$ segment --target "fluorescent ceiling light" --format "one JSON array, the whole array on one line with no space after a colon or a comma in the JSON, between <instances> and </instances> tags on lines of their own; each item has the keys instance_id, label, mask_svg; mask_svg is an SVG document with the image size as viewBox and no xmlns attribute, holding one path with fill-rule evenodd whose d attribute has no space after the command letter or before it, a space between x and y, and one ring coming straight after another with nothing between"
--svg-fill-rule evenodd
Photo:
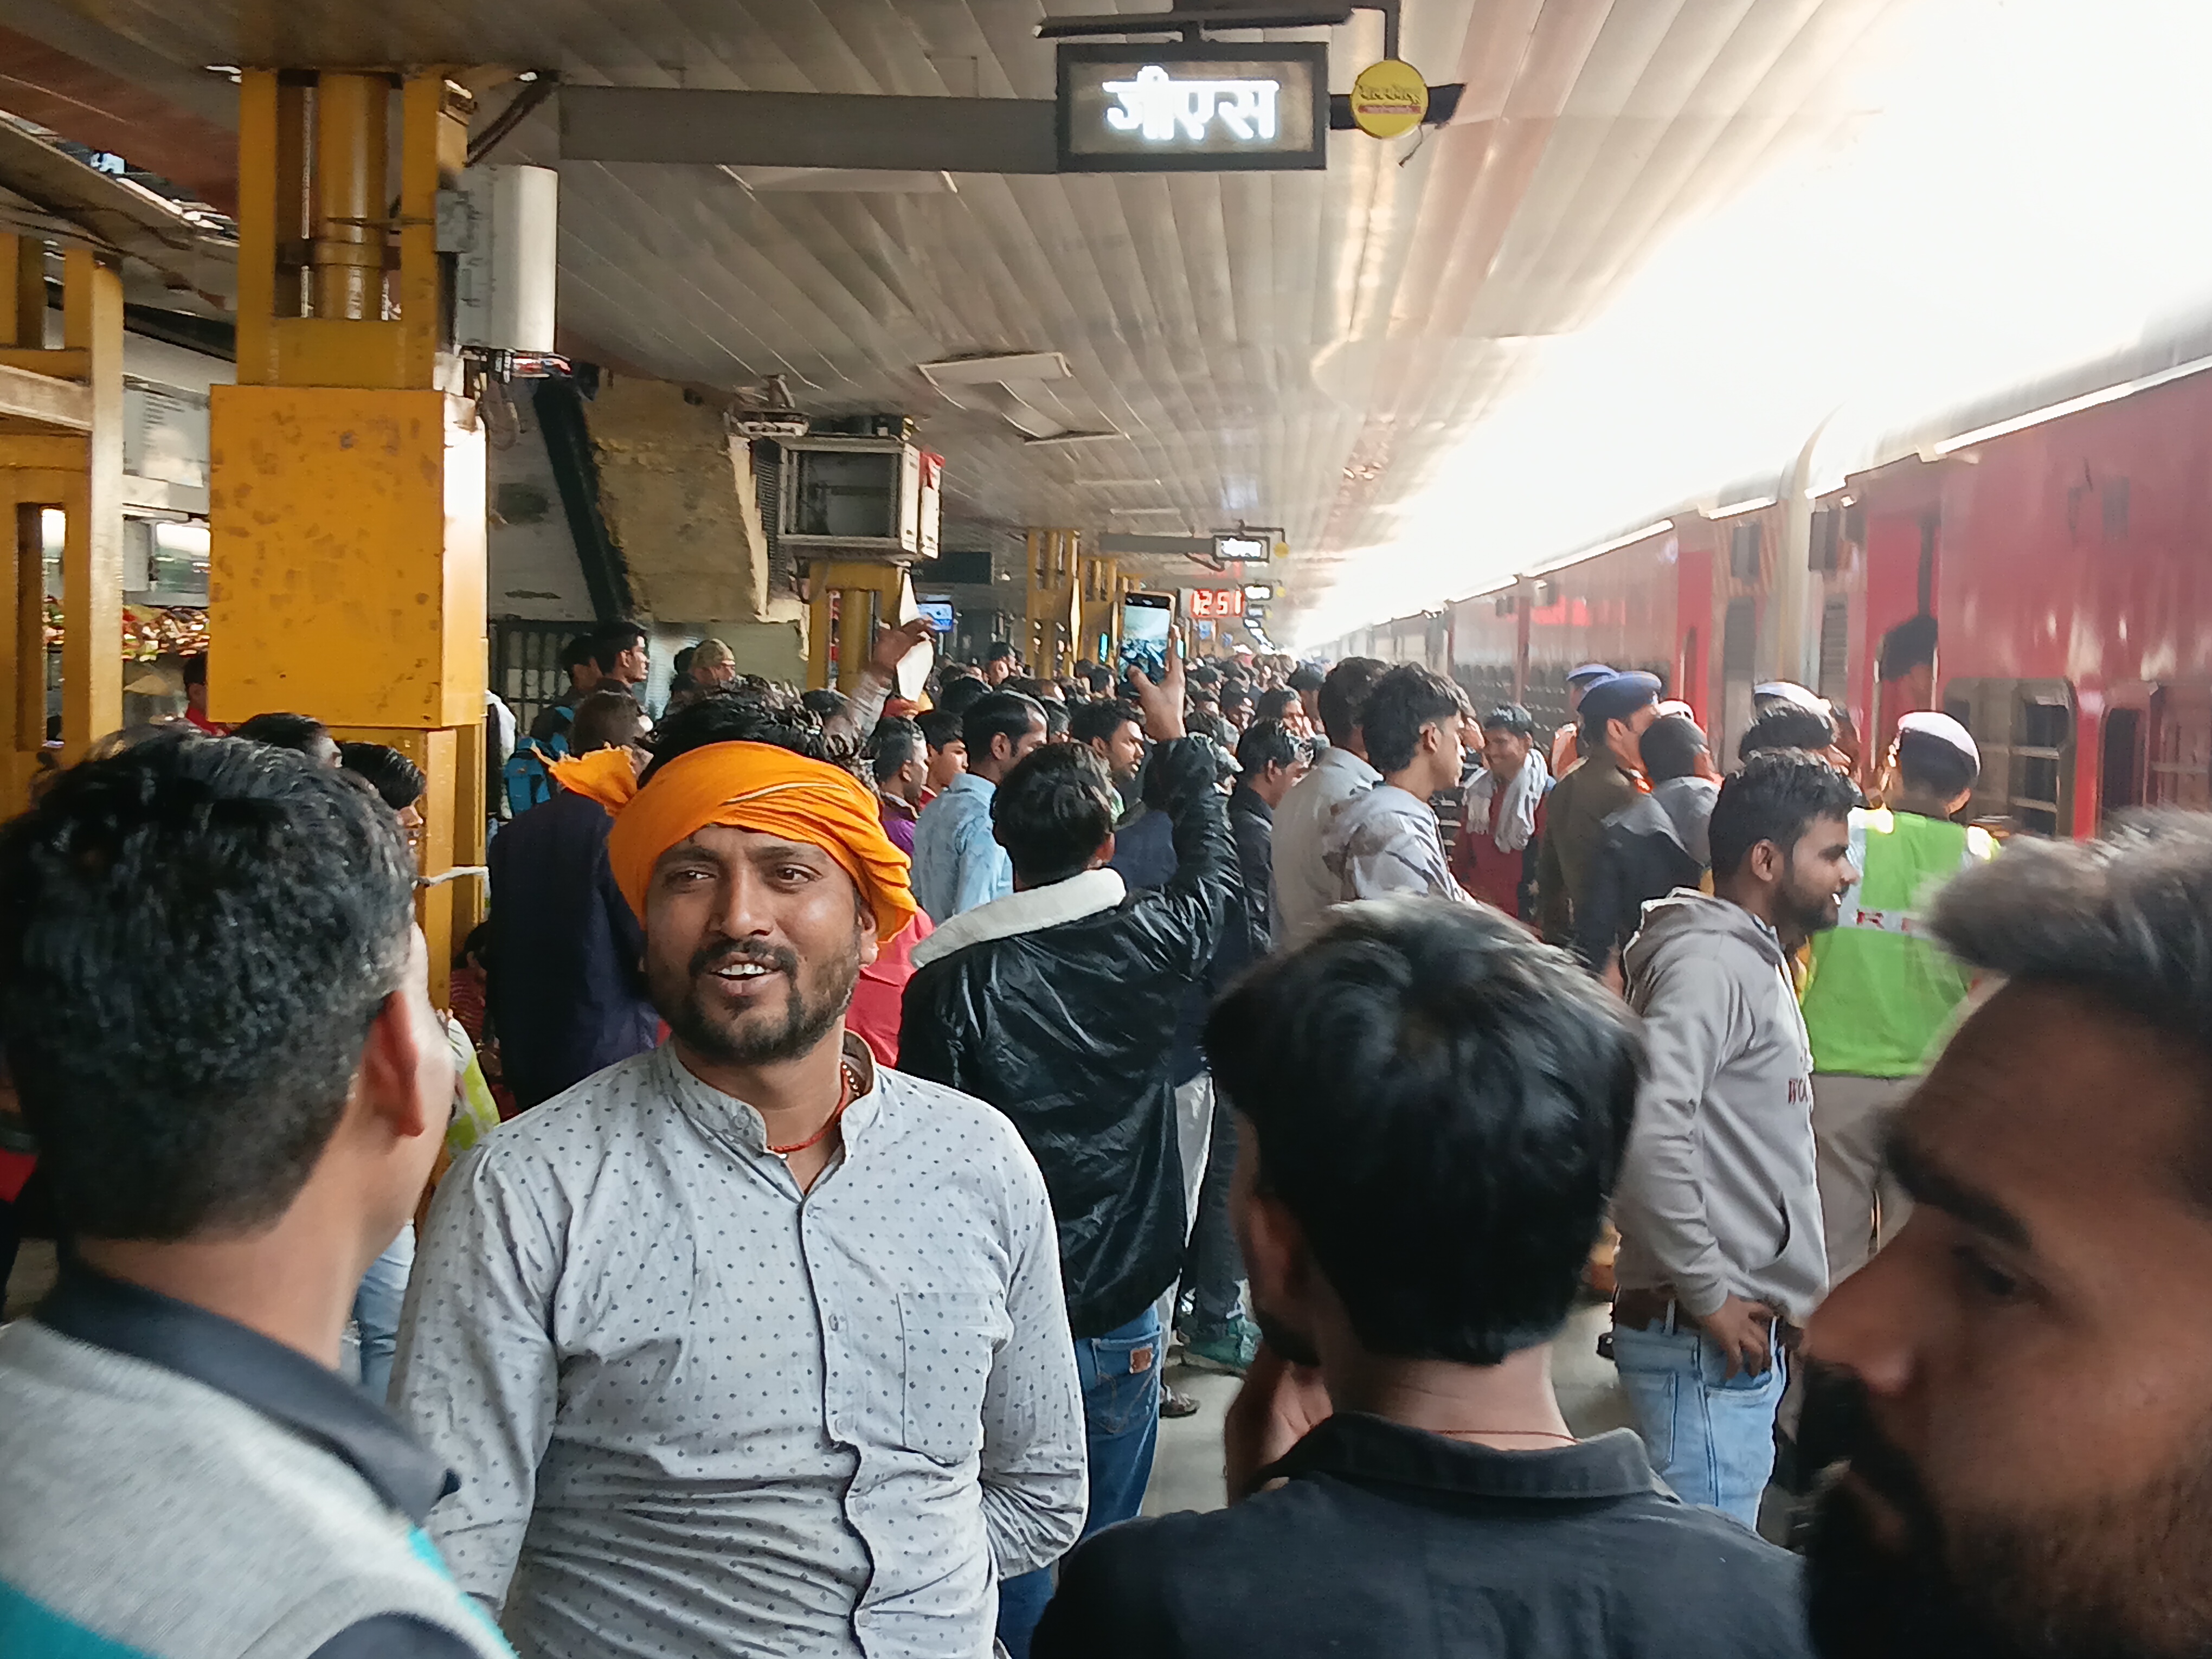
<instances>
[{"instance_id":1,"label":"fluorescent ceiling light","mask_svg":"<svg viewBox=\"0 0 2212 1659\"><path fill-rule=\"evenodd\" d=\"M1775 506L1778 498L1770 495L1753 498L1747 498L1723 505L1717 505L1707 510L1705 515L1709 519L1718 520L1738 515Z\"/></svg>"},{"instance_id":2,"label":"fluorescent ceiling light","mask_svg":"<svg viewBox=\"0 0 2212 1659\"><path fill-rule=\"evenodd\" d=\"M908 195L958 193L953 176L945 172L723 165L718 169L754 194L866 193Z\"/></svg>"},{"instance_id":3,"label":"fluorescent ceiling light","mask_svg":"<svg viewBox=\"0 0 2212 1659\"><path fill-rule=\"evenodd\" d=\"M1064 355L1056 350L957 358L919 364L920 371L938 388L1029 381L1049 381L1070 378L1073 372Z\"/></svg>"}]
</instances>

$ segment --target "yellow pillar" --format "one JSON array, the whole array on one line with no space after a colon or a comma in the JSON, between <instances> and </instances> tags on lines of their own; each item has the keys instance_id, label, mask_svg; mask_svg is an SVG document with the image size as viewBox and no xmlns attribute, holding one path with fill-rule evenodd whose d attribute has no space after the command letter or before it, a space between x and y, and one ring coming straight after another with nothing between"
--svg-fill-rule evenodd
<instances>
[{"instance_id":1,"label":"yellow pillar","mask_svg":"<svg viewBox=\"0 0 2212 1659\"><path fill-rule=\"evenodd\" d=\"M1119 599L1122 590L1117 566L1113 559L1085 555L1080 560L1081 574L1080 634L1075 654L1078 660L1101 662L1110 667L1118 630Z\"/></svg>"},{"instance_id":2,"label":"yellow pillar","mask_svg":"<svg viewBox=\"0 0 2212 1659\"><path fill-rule=\"evenodd\" d=\"M0 635L14 662L0 681L8 744L3 811L21 805L45 737L46 690L42 515L49 508L64 514L62 711L63 758L69 763L121 724L122 296L119 271L112 260L84 247L69 247L64 260L64 341L59 349L45 348L45 245L33 237L0 236L0 527L14 553L13 580L0 580L0 605L6 613Z\"/></svg>"},{"instance_id":3,"label":"yellow pillar","mask_svg":"<svg viewBox=\"0 0 2212 1659\"><path fill-rule=\"evenodd\" d=\"M1081 627L1079 565L1080 559L1080 532L1070 530L1031 529L1028 533L1027 638L1024 653L1029 673L1043 678L1064 675L1074 659L1076 639Z\"/></svg>"},{"instance_id":4,"label":"yellow pillar","mask_svg":"<svg viewBox=\"0 0 2212 1659\"><path fill-rule=\"evenodd\" d=\"M486 641L484 434L445 334L434 228L437 190L455 182L465 160L468 96L439 70L397 75L247 70L240 85L238 385L212 392L210 714L228 722L280 708L318 716L342 737L385 743L408 754L427 774L421 917L429 942L434 994L442 1002L455 942L482 915L482 883L453 871L482 865L485 828L483 730ZM399 124L398 179L389 177L389 122Z\"/></svg>"},{"instance_id":5,"label":"yellow pillar","mask_svg":"<svg viewBox=\"0 0 2212 1659\"><path fill-rule=\"evenodd\" d=\"M895 624L906 574L906 566L895 561L864 560L820 562L811 567L809 606L808 686L851 691L858 684L870 658L876 629Z\"/></svg>"}]
</instances>

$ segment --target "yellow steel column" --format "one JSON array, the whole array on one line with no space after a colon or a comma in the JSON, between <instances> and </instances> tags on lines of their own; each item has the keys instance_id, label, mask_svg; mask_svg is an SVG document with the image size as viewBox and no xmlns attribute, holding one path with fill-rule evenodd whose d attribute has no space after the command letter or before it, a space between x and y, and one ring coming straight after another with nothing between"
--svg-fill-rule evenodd
<instances>
[{"instance_id":1,"label":"yellow steel column","mask_svg":"<svg viewBox=\"0 0 2212 1659\"><path fill-rule=\"evenodd\" d=\"M64 349L86 354L93 413L87 465L64 504L67 525L63 562L62 760L73 764L90 744L122 724L122 388L123 301L119 270L87 249L71 247L64 258Z\"/></svg>"},{"instance_id":2,"label":"yellow steel column","mask_svg":"<svg viewBox=\"0 0 2212 1659\"><path fill-rule=\"evenodd\" d=\"M849 690L856 686L869 662L877 627L895 624L907 567L894 561L862 559L814 563L810 580L808 686ZM834 678L831 645L835 641Z\"/></svg>"},{"instance_id":3,"label":"yellow steel column","mask_svg":"<svg viewBox=\"0 0 2212 1659\"><path fill-rule=\"evenodd\" d=\"M210 711L223 720L284 708L320 717L342 736L390 744L425 770L422 921L429 943L434 994L442 1001L455 939L481 915L480 884L453 871L482 865L484 832L485 441L473 401L458 394L459 365L443 331L442 281L434 237L437 190L455 181L465 161L467 95L436 69L393 75L246 71L240 84L239 384L212 393ZM399 110L398 179L389 177L387 124L395 92Z\"/></svg>"},{"instance_id":4,"label":"yellow steel column","mask_svg":"<svg viewBox=\"0 0 2212 1659\"><path fill-rule=\"evenodd\" d=\"M1032 530L1028 532L1029 573L1026 611L1027 636L1025 655L1030 673L1053 677L1065 673L1071 661L1074 638L1080 628L1080 597L1078 578L1080 538L1078 532L1065 530Z\"/></svg>"}]
</instances>

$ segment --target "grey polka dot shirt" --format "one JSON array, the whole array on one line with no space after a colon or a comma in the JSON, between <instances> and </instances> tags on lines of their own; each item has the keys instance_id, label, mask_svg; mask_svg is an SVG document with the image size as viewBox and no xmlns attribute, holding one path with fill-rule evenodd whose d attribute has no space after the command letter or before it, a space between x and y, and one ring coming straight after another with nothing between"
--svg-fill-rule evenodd
<instances>
[{"instance_id":1,"label":"grey polka dot shirt","mask_svg":"<svg viewBox=\"0 0 2212 1659\"><path fill-rule=\"evenodd\" d=\"M987 1656L992 1651L997 1580L1052 1563L1079 1535L1087 1485L1082 1411L1048 1200L1036 1166L1006 1118L969 1096L870 1065L870 1086L845 1115L843 1155L802 1195L750 1107L698 1081L666 1047L616 1066L500 1128L442 1183L420 1248L394 1374L395 1407L463 1479L428 1524L460 1584L496 1607L524 1659L728 1656Z\"/></svg>"}]
</instances>

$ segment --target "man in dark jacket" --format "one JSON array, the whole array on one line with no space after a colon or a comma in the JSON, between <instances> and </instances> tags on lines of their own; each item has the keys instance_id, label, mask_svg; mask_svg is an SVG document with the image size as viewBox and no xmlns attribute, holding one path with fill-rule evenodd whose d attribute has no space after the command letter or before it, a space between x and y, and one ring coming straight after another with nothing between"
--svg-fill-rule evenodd
<instances>
[{"instance_id":1,"label":"man in dark jacket","mask_svg":"<svg viewBox=\"0 0 2212 1659\"><path fill-rule=\"evenodd\" d=\"M489 842L491 945L487 965L487 1006L517 1107L535 1107L607 1066L654 1047L659 1024L642 978L643 937L635 914L614 882L605 848L612 820L596 800L559 788L550 799L517 817ZM636 744L644 726L644 714L626 690L595 691L579 706L570 730L573 753Z\"/></svg>"},{"instance_id":2,"label":"man in dark jacket","mask_svg":"<svg viewBox=\"0 0 2212 1659\"><path fill-rule=\"evenodd\" d=\"M1049 745L1009 772L992 803L995 834L1014 863L1014 893L950 920L918 948L904 1006L900 1069L984 1098L1011 1118L1041 1165L1057 1218L1068 1309L1083 1383L1090 1462L1089 1532L1137 1515L1152 1466L1165 1337L1154 1304L1176 1279L1185 1248L1186 1203L1175 1125L1170 1034L1189 989L1207 972L1236 901L1235 858L1210 745L1183 736L1182 665L1172 648L1164 684L1141 687L1164 812L1173 823L1177 870L1164 887L1133 896L1106 864L1113 853L1114 794L1097 760L1073 745ZM1019 1659L1051 1588L1043 1574L1030 1574L1002 1584L1000 1637Z\"/></svg>"},{"instance_id":3,"label":"man in dark jacket","mask_svg":"<svg viewBox=\"0 0 2212 1659\"><path fill-rule=\"evenodd\" d=\"M1636 932L1644 903L1699 884L1711 860L1707 828L1719 787L1704 732L1688 715L1675 714L1655 720L1639 739L1644 771L1652 787L1606 819L1600 848L1589 882L1587 901L1575 913L1576 952L1587 966L1601 970Z\"/></svg>"},{"instance_id":4,"label":"man in dark jacket","mask_svg":"<svg viewBox=\"0 0 2212 1659\"><path fill-rule=\"evenodd\" d=\"M1564 946L1575 939L1575 911L1588 903L1605 820L1630 803L1638 793L1641 733L1656 717L1662 683L1648 672L1623 672L1594 683L1584 691L1579 708L1582 763L1560 776L1547 799L1538 874L1541 934L1547 940Z\"/></svg>"}]
</instances>

